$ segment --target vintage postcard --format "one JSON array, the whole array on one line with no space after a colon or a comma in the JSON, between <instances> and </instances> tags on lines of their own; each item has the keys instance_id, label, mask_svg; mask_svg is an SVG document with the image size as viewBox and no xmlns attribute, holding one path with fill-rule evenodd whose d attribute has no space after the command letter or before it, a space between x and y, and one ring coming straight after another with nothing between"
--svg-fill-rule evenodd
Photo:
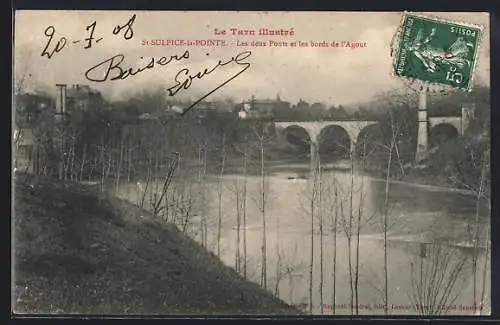
<instances>
[{"instance_id":1,"label":"vintage postcard","mask_svg":"<svg viewBox=\"0 0 500 325\"><path fill-rule=\"evenodd\" d=\"M476 12L375 12L59 11L15 11L13 67L13 125L12 312L16 315L240 315L489 315L491 310L490 235L490 67L489 14Z\"/></svg>"}]
</instances>

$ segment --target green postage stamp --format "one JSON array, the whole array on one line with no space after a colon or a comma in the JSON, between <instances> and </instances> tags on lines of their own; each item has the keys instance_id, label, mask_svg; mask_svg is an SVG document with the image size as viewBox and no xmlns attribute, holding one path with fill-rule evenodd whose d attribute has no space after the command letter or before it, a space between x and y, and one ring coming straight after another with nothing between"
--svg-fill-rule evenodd
<instances>
[{"instance_id":1,"label":"green postage stamp","mask_svg":"<svg viewBox=\"0 0 500 325\"><path fill-rule=\"evenodd\" d=\"M402 22L395 39L397 41L395 50L393 47L394 63L394 75L412 80L418 80L426 84L447 86L463 90L471 90L478 50L481 41L482 27L475 25L450 21L405 13L403 17Z\"/></svg>"}]
</instances>

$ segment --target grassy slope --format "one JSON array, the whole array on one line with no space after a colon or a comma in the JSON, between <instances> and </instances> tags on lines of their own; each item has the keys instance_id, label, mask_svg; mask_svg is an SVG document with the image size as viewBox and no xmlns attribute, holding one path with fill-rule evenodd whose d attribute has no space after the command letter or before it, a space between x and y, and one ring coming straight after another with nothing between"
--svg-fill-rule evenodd
<instances>
[{"instance_id":1,"label":"grassy slope","mask_svg":"<svg viewBox=\"0 0 500 325\"><path fill-rule=\"evenodd\" d=\"M174 226L161 222L127 202L111 198L103 198L80 186L31 179L26 175L15 175L15 206L13 222L14 282L13 305L16 313L161 314L297 314L298 312L252 283L245 281L230 268L223 265L215 256L201 248L198 244L182 235Z\"/></svg>"}]
</instances>

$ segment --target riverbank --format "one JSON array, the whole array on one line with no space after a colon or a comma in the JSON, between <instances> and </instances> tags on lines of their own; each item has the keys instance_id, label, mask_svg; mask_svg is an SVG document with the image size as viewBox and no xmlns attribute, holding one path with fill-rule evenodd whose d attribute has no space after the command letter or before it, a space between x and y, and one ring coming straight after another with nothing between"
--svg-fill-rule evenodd
<instances>
[{"instance_id":1,"label":"riverbank","mask_svg":"<svg viewBox=\"0 0 500 325\"><path fill-rule=\"evenodd\" d=\"M390 177L390 182L394 184L404 184L410 186L425 188L435 191L451 192L455 192L463 194L474 194L467 189L459 187L459 186L443 176L433 175L425 169L407 168L405 171L405 175L401 177ZM286 160L288 161L274 161L267 164L269 170L274 171L279 171L285 168L292 171L292 173L291 177L302 178L307 178L310 171L310 166L306 163L302 161ZM334 163L322 164L322 171L349 171L351 167L349 161L339 161ZM365 174L375 181L386 181L383 174L378 170L365 169Z\"/></svg>"},{"instance_id":2,"label":"riverbank","mask_svg":"<svg viewBox=\"0 0 500 325\"><path fill-rule=\"evenodd\" d=\"M462 187L443 176L431 174L427 169L415 167L406 167L404 177L399 173L393 173L390 178L390 182L394 184L404 184L411 186L426 188L430 190L448 192L456 192L468 195L474 194L467 189ZM264 166L267 176L280 173L288 173L290 179L307 179L311 172L309 160L301 159L283 159L279 160L264 160ZM340 161L322 164L321 168L323 172L339 171L340 172L348 172L351 168L349 160L340 160ZM225 162L224 171L224 175L244 174L243 166L240 161L229 160ZM198 171L197 161L191 161L185 163L181 170L176 170L176 175L182 179L191 177L194 170ZM375 181L385 181L384 173L380 169L359 166L354 168L359 170L363 169L363 173ZM246 173L250 176L259 176L261 172L261 168L260 161L248 161ZM220 177L217 170L210 170L206 176L214 178ZM141 177L133 177L134 182L145 178L145 176ZM163 171L159 173L165 175L167 166L163 166ZM113 187L114 180L109 185Z\"/></svg>"},{"instance_id":3,"label":"riverbank","mask_svg":"<svg viewBox=\"0 0 500 325\"><path fill-rule=\"evenodd\" d=\"M452 192L457 192L463 194L470 195L474 194L470 190L452 181L451 179L444 175L433 173L426 165L416 165L416 166L407 164L404 168L404 174L402 170L392 171L389 179L392 184L405 184L409 186L414 186L424 188L435 191ZM384 169L364 166L364 173L368 175L375 181L386 181L386 174Z\"/></svg>"},{"instance_id":4,"label":"riverbank","mask_svg":"<svg viewBox=\"0 0 500 325\"><path fill-rule=\"evenodd\" d=\"M254 314L299 314L300 312L263 290L258 285L245 280L229 267L224 265L218 258L184 235L173 225L161 221L130 203L110 196L102 196L88 186L43 179L38 181L26 174L15 174L15 198L13 225L13 309L15 313L58 314L148 314L181 315Z\"/></svg>"}]
</instances>

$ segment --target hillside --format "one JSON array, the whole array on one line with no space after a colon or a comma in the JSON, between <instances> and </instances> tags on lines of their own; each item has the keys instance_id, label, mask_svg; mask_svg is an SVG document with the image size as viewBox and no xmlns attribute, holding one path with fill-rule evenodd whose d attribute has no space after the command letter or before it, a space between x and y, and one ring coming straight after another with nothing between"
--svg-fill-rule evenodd
<instances>
[{"instance_id":1,"label":"hillside","mask_svg":"<svg viewBox=\"0 0 500 325\"><path fill-rule=\"evenodd\" d=\"M24 174L16 174L15 179L15 203L13 217L13 263L14 267L13 290L13 310L17 313L49 313L124 314L198 314L299 314L297 310L285 304L253 283L246 281L230 268L224 265L213 255L185 236L173 226L156 219L129 203L118 199L100 196L84 186L45 180L37 181Z\"/></svg>"}]
</instances>

